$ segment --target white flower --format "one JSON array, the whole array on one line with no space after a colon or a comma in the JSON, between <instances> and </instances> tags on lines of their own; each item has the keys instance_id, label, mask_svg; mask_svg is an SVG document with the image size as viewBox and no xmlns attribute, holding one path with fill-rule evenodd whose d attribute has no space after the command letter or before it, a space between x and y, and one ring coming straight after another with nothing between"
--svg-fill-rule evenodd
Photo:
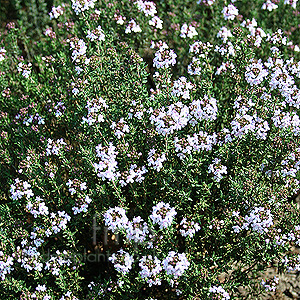
<instances>
[{"instance_id":1,"label":"white flower","mask_svg":"<svg viewBox=\"0 0 300 300\"><path fill-rule=\"evenodd\" d=\"M162 230L163 227L164 228L170 227L172 223L174 218L177 213L174 208L170 207L170 205L163 202L159 202L157 205L153 206L152 210L152 214L150 215L150 219L152 220L154 224L158 224Z\"/></svg>"},{"instance_id":2,"label":"white flower","mask_svg":"<svg viewBox=\"0 0 300 300\"><path fill-rule=\"evenodd\" d=\"M112 254L112 255L109 259L114 265L115 269L119 272L124 274L128 273L131 269L134 262L134 258L127 252L126 252L122 249L121 249L116 253Z\"/></svg>"}]
</instances>

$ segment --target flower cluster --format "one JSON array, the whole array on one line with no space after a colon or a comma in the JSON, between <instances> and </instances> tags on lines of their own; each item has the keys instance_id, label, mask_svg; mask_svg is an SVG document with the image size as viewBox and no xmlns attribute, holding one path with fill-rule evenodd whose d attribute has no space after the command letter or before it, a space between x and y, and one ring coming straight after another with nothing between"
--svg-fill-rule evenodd
<instances>
[{"instance_id":1,"label":"flower cluster","mask_svg":"<svg viewBox=\"0 0 300 300\"><path fill-rule=\"evenodd\" d=\"M152 219L153 224L157 224L159 225L161 229L169 227L172 223L175 216L177 214L174 208L170 207L170 205L163 202L160 202L152 208L152 212L150 216L151 221Z\"/></svg>"},{"instance_id":2,"label":"flower cluster","mask_svg":"<svg viewBox=\"0 0 300 300\"><path fill-rule=\"evenodd\" d=\"M86 37L92 41L98 40L99 41L104 41L105 39L105 35L100 25L95 29L91 31L89 30L88 29L87 35Z\"/></svg>"},{"instance_id":3,"label":"flower cluster","mask_svg":"<svg viewBox=\"0 0 300 300\"><path fill-rule=\"evenodd\" d=\"M180 32L181 30L180 37L184 38L188 37L189 38L193 38L193 37L198 35L198 34L195 27L191 25L187 25L185 22L182 26Z\"/></svg>"},{"instance_id":4,"label":"flower cluster","mask_svg":"<svg viewBox=\"0 0 300 300\"><path fill-rule=\"evenodd\" d=\"M97 174L97 176L101 178L103 180L107 179L111 181L116 180L119 176L120 178L120 174L118 171L118 163L116 160L118 153L112 143L111 144L110 142L108 147L102 146L100 143L96 148L97 157L101 159L99 163L94 163L93 165Z\"/></svg>"},{"instance_id":5,"label":"flower cluster","mask_svg":"<svg viewBox=\"0 0 300 300\"><path fill-rule=\"evenodd\" d=\"M104 216L105 226L106 226L111 230L114 232L116 232L127 227L128 223L128 219L126 215L126 213L124 209L119 207L114 207L116 208L111 208L107 211L104 213L103 218Z\"/></svg>"},{"instance_id":6,"label":"flower cluster","mask_svg":"<svg viewBox=\"0 0 300 300\"><path fill-rule=\"evenodd\" d=\"M72 8L76 14L77 15L78 15L83 12L90 9L90 8L94 8L96 0L71 0L72 2Z\"/></svg>"},{"instance_id":7,"label":"flower cluster","mask_svg":"<svg viewBox=\"0 0 300 300\"><path fill-rule=\"evenodd\" d=\"M177 56L173 49L168 49L168 46L163 46L159 48L159 49L155 54L155 58L154 56L153 63L154 67L158 68L169 68L170 66L174 66L176 63L176 58Z\"/></svg>"},{"instance_id":8,"label":"flower cluster","mask_svg":"<svg viewBox=\"0 0 300 300\"><path fill-rule=\"evenodd\" d=\"M63 4L58 6L57 7L53 6L50 13L49 12L50 19L57 19L62 15L63 15L65 10L64 6L66 5Z\"/></svg>"},{"instance_id":9,"label":"flower cluster","mask_svg":"<svg viewBox=\"0 0 300 300\"><path fill-rule=\"evenodd\" d=\"M249 230L249 228L252 228L252 230L262 234L268 233L270 227L274 225L273 218L273 216L270 210L263 207L256 207L251 210L249 215L247 215L244 217L239 217L239 213L235 214L239 219L239 225L237 225L233 226L233 228L234 232L238 233L244 229Z\"/></svg>"},{"instance_id":10,"label":"flower cluster","mask_svg":"<svg viewBox=\"0 0 300 300\"><path fill-rule=\"evenodd\" d=\"M190 99L190 89L191 91L194 87L194 86L191 82L187 82L187 81L186 77L183 76L174 82L174 83L172 91L172 95L179 96L177 97L182 96L183 99Z\"/></svg>"},{"instance_id":11,"label":"flower cluster","mask_svg":"<svg viewBox=\"0 0 300 300\"><path fill-rule=\"evenodd\" d=\"M236 16L238 16L239 13L237 8L232 4L227 5L229 6L223 8L222 12L225 20L234 20Z\"/></svg>"},{"instance_id":12,"label":"flower cluster","mask_svg":"<svg viewBox=\"0 0 300 300\"><path fill-rule=\"evenodd\" d=\"M227 174L227 167L221 164L221 160L219 158L215 158L214 160L213 158L212 164L209 165L208 169L208 173L212 173L214 176L214 180L215 178L216 182L220 182L223 177L223 174Z\"/></svg>"},{"instance_id":13,"label":"flower cluster","mask_svg":"<svg viewBox=\"0 0 300 300\"><path fill-rule=\"evenodd\" d=\"M46 154L47 156L54 155L59 156L62 152L63 150L67 148L67 144L64 142L63 138L59 139L58 139L55 141L49 138L48 137L47 143Z\"/></svg>"},{"instance_id":14,"label":"flower cluster","mask_svg":"<svg viewBox=\"0 0 300 300\"><path fill-rule=\"evenodd\" d=\"M112 254L112 255L109 259L114 265L115 269L123 274L124 274L128 273L131 269L134 262L134 258L127 252L126 252L122 249L121 249L116 253Z\"/></svg>"},{"instance_id":15,"label":"flower cluster","mask_svg":"<svg viewBox=\"0 0 300 300\"><path fill-rule=\"evenodd\" d=\"M32 65L31 63L25 64L24 62L20 62L18 65L18 69L17 67L18 72L22 74L22 76L28 79L31 73L32 69Z\"/></svg>"},{"instance_id":16,"label":"flower cluster","mask_svg":"<svg viewBox=\"0 0 300 300\"><path fill-rule=\"evenodd\" d=\"M33 190L32 192L31 185L26 181L21 181L20 179L16 178L13 185L12 183L10 187L11 198L14 200L20 199L24 196L26 196L27 199L33 197L34 195Z\"/></svg>"},{"instance_id":17,"label":"flower cluster","mask_svg":"<svg viewBox=\"0 0 300 300\"><path fill-rule=\"evenodd\" d=\"M184 272L189 268L190 264L186 257L185 253L177 253L174 251L170 251L167 256L162 262L163 269L166 271L167 275L170 275L175 277L173 278L177 278L183 275Z\"/></svg>"},{"instance_id":18,"label":"flower cluster","mask_svg":"<svg viewBox=\"0 0 300 300\"><path fill-rule=\"evenodd\" d=\"M165 153L162 153L160 156L154 148L149 151L147 160L148 162L148 166L152 166L158 172L160 171L163 166L163 162L166 161L166 157Z\"/></svg>"},{"instance_id":19,"label":"flower cluster","mask_svg":"<svg viewBox=\"0 0 300 300\"><path fill-rule=\"evenodd\" d=\"M85 107L87 108L88 112L86 117L82 117L82 121L83 123L87 123L88 125L92 125L95 123L99 123L104 122L104 116L103 114L104 110L108 108L108 106L103 98L100 97L99 99L92 99L87 101L87 105Z\"/></svg>"},{"instance_id":20,"label":"flower cluster","mask_svg":"<svg viewBox=\"0 0 300 300\"><path fill-rule=\"evenodd\" d=\"M155 256L153 257L150 255L146 256L144 256L140 259L139 264L141 270L139 273L142 278L147 282L150 287L153 285L161 285L161 280L159 276L162 270L161 261Z\"/></svg>"},{"instance_id":21,"label":"flower cluster","mask_svg":"<svg viewBox=\"0 0 300 300\"><path fill-rule=\"evenodd\" d=\"M182 229L180 229L180 234L184 237L188 237L192 238L196 232L200 230L201 228L199 224L194 222L195 221L188 221L187 218L183 218L180 224L181 227L182 225Z\"/></svg>"},{"instance_id":22,"label":"flower cluster","mask_svg":"<svg viewBox=\"0 0 300 300\"><path fill-rule=\"evenodd\" d=\"M32 214L33 214L34 218L38 218L36 217L40 215L44 216L49 214L49 212L48 208L45 204L45 203L41 197L37 196L35 200L32 199L28 201L27 205L26 206L26 210Z\"/></svg>"},{"instance_id":23,"label":"flower cluster","mask_svg":"<svg viewBox=\"0 0 300 300\"><path fill-rule=\"evenodd\" d=\"M218 299L222 300L226 300L230 299L229 293L225 291L223 287L221 286L212 286L211 288L210 286L209 292L213 294L213 299L217 300Z\"/></svg>"}]
</instances>

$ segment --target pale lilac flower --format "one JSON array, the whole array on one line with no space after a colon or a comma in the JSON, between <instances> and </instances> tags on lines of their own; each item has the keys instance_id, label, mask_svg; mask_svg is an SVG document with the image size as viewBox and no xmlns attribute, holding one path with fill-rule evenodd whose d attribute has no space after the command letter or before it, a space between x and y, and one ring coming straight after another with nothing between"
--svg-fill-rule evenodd
<instances>
[{"instance_id":1,"label":"pale lilac flower","mask_svg":"<svg viewBox=\"0 0 300 300\"><path fill-rule=\"evenodd\" d=\"M180 234L184 237L188 237L192 238L196 232L200 230L201 228L199 224L194 222L195 221L189 221L185 218L183 218L180 224L182 227L182 229L180 229Z\"/></svg>"},{"instance_id":2,"label":"pale lilac flower","mask_svg":"<svg viewBox=\"0 0 300 300\"><path fill-rule=\"evenodd\" d=\"M194 36L198 35L198 34L195 27L191 25L186 25L188 24L184 23L181 28L180 32L180 37L184 38L188 37L189 38L193 38Z\"/></svg>"},{"instance_id":3,"label":"pale lilac flower","mask_svg":"<svg viewBox=\"0 0 300 300\"><path fill-rule=\"evenodd\" d=\"M224 42L225 44L229 37L232 37L232 35L231 31L224 26L223 27L222 26L217 34L217 37L221 38Z\"/></svg>"},{"instance_id":4,"label":"pale lilac flower","mask_svg":"<svg viewBox=\"0 0 300 300\"><path fill-rule=\"evenodd\" d=\"M32 215L33 213L34 218L38 218L36 217L40 215L42 216L45 216L49 214L49 212L48 208L45 203L41 197L37 196L35 200L32 199L27 203L26 208Z\"/></svg>"},{"instance_id":5,"label":"pale lilac flower","mask_svg":"<svg viewBox=\"0 0 300 300\"><path fill-rule=\"evenodd\" d=\"M171 49L160 48L155 54L155 56L153 60L153 63L154 67L159 68L169 68L170 66L174 66L176 63L176 58L177 56L175 52Z\"/></svg>"},{"instance_id":6,"label":"pale lilac flower","mask_svg":"<svg viewBox=\"0 0 300 300\"><path fill-rule=\"evenodd\" d=\"M214 298L212 299L229 300L230 298L229 293L224 290L221 286L212 286L214 287L210 287L209 292L217 295L212 297Z\"/></svg>"},{"instance_id":7,"label":"pale lilac flower","mask_svg":"<svg viewBox=\"0 0 300 300\"><path fill-rule=\"evenodd\" d=\"M262 8L263 10L267 10L270 11L274 10L278 8L278 5L274 3L270 0L267 0L264 4L263 2Z\"/></svg>"},{"instance_id":8,"label":"pale lilac flower","mask_svg":"<svg viewBox=\"0 0 300 300\"><path fill-rule=\"evenodd\" d=\"M118 163L116 159L118 152L114 150L117 148L111 143L110 142L108 147L102 146L100 143L97 147L96 145L96 149L97 157L101 159L100 160L99 163L94 163L94 167L98 177L99 177L103 180L107 179L110 181L116 180L120 175L119 171L118 170Z\"/></svg>"},{"instance_id":9,"label":"pale lilac flower","mask_svg":"<svg viewBox=\"0 0 300 300\"><path fill-rule=\"evenodd\" d=\"M135 21L136 20L131 19L128 23L127 28L126 26L125 33L127 34L133 32L135 33L142 32L141 28L140 27Z\"/></svg>"},{"instance_id":10,"label":"pale lilac flower","mask_svg":"<svg viewBox=\"0 0 300 300\"><path fill-rule=\"evenodd\" d=\"M277 286L279 282L279 278L275 276L274 277L266 280L262 280L261 283L261 284L265 289L265 291L269 291L274 292L276 291L276 286Z\"/></svg>"},{"instance_id":11,"label":"pale lilac flower","mask_svg":"<svg viewBox=\"0 0 300 300\"><path fill-rule=\"evenodd\" d=\"M126 274L130 271L134 262L134 258L127 252L126 252L122 249L121 249L116 253L112 254L112 255L113 256L109 257L109 261L110 261L113 263L116 270L121 273Z\"/></svg>"},{"instance_id":12,"label":"pale lilac flower","mask_svg":"<svg viewBox=\"0 0 300 300\"><path fill-rule=\"evenodd\" d=\"M163 202L159 202L157 205L153 206L152 210L152 214L150 216L151 221L152 219L153 224L158 224L160 227L160 229L166 228L170 226L171 226L172 223L174 218L177 213L174 208L170 207L170 205Z\"/></svg>"},{"instance_id":13,"label":"pale lilac flower","mask_svg":"<svg viewBox=\"0 0 300 300\"><path fill-rule=\"evenodd\" d=\"M140 11L142 11L145 15L146 16L150 16L154 17L154 16L157 12L155 3L151 1L147 1L139 0L135 2L135 3Z\"/></svg>"},{"instance_id":14,"label":"pale lilac flower","mask_svg":"<svg viewBox=\"0 0 300 300\"><path fill-rule=\"evenodd\" d=\"M225 20L234 20L234 19L238 14L239 13L237 8L234 5L230 4L228 6L223 8L222 12Z\"/></svg>"},{"instance_id":15,"label":"pale lilac flower","mask_svg":"<svg viewBox=\"0 0 300 300\"><path fill-rule=\"evenodd\" d=\"M190 264L186 257L185 253L180 254L174 251L170 251L167 256L162 262L163 269L166 271L167 275L171 275L175 278L182 276L185 271L189 268Z\"/></svg>"},{"instance_id":16,"label":"pale lilac flower","mask_svg":"<svg viewBox=\"0 0 300 300\"><path fill-rule=\"evenodd\" d=\"M158 154L154 148L153 148L149 151L147 160L148 162L148 166L152 166L158 172L160 171L163 166L163 162L166 161L166 157L165 153L163 153L160 155Z\"/></svg>"},{"instance_id":17,"label":"pale lilac flower","mask_svg":"<svg viewBox=\"0 0 300 300\"><path fill-rule=\"evenodd\" d=\"M105 36L103 31L100 25L95 29L91 31L89 30L88 29L87 35L86 37L92 41L98 40L99 41L103 41L105 40Z\"/></svg>"},{"instance_id":18,"label":"pale lilac flower","mask_svg":"<svg viewBox=\"0 0 300 300\"><path fill-rule=\"evenodd\" d=\"M227 167L222 165L220 162L222 161L216 157L214 160L213 158L212 164L210 164L208 169L208 173L212 173L214 176L214 180L215 178L216 182L220 182L223 177L223 174L227 174Z\"/></svg>"},{"instance_id":19,"label":"pale lilac flower","mask_svg":"<svg viewBox=\"0 0 300 300\"><path fill-rule=\"evenodd\" d=\"M97 0L71 0L72 2L72 8L76 14L77 15L85 11L91 9L89 8L94 8L96 1Z\"/></svg>"},{"instance_id":20,"label":"pale lilac flower","mask_svg":"<svg viewBox=\"0 0 300 300\"><path fill-rule=\"evenodd\" d=\"M56 19L60 16L63 15L64 11L65 11L64 7L65 5L63 4L58 6L57 7L53 6L50 13L49 12L50 19Z\"/></svg>"},{"instance_id":21,"label":"pale lilac flower","mask_svg":"<svg viewBox=\"0 0 300 300\"><path fill-rule=\"evenodd\" d=\"M128 222L127 226L126 227L126 237L129 241L133 241L136 243L140 243L144 242L146 238L148 233L149 233L149 229L147 224L139 215L138 217L134 217L132 221Z\"/></svg>"},{"instance_id":22,"label":"pale lilac flower","mask_svg":"<svg viewBox=\"0 0 300 300\"><path fill-rule=\"evenodd\" d=\"M21 61L18 65L18 69L17 67L18 72L22 73L22 76L26 78L30 78L29 77L31 73L32 65L33 64L29 63L26 66L26 64L22 62Z\"/></svg>"},{"instance_id":23,"label":"pale lilac flower","mask_svg":"<svg viewBox=\"0 0 300 300\"><path fill-rule=\"evenodd\" d=\"M4 60L5 58L5 54L6 52L5 48L0 48L0 62Z\"/></svg>"},{"instance_id":24,"label":"pale lilac flower","mask_svg":"<svg viewBox=\"0 0 300 300\"><path fill-rule=\"evenodd\" d=\"M251 86L260 84L266 78L268 74L268 72L267 70L263 68L263 63L262 65L261 60L256 61L252 60L250 60L250 62L251 64L246 67L245 78L246 80Z\"/></svg>"},{"instance_id":25,"label":"pale lilac flower","mask_svg":"<svg viewBox=\"0 0 300 300\"><path fill-rule=\"evenodd\" d=\"M126 213L124 209L120 207L114 207L116 208L111 208L105 212L103 216L104 216L105 226L107 226L109 230L111 230L114 232L116 232L120 230L121 229L127 228L128 223L128 219L126 215Z\"/></svg>"},{"instance_id":26,"label":"pale lilac flower","mask_svg":"<svg viewBox=\"0 0 300 300\"><path fill-rule=\"evenodd\" d=\"M158 29L162 29L163 22L159 17L155 16L150 20L149 21L149 25L150 25Z\"/></svg>"},{"instance_id":27,"label":"pale lilac flower","mask_svg":"<svg viewBox=\"0 0 300 300\"><path fill-rule=\"evenodd\" d=\"M143 256L140 260L139 265L141 269L139 273L144 280L148 283L150 287L153 285L161 285L161 280L159 276L159 275L162 270L161 263L159 259L155 256L153 257L150 255L146 256Z\"/></svg>"},{"instance_id":28,"label":"pale lilac flower","mask_svg":"<svg viewBox=\"0 0 300 300\"><path fill-rule=\"evenodd\" d=\"M178 97L181 96L182 96L183 99L189 99L190 97L190 89L191 91L194 87L194 85L190 82L187 81L186 77L182 76L178 79L179 80L174 81L172 90L171 94Z\"/></svg>"}]
</instances>

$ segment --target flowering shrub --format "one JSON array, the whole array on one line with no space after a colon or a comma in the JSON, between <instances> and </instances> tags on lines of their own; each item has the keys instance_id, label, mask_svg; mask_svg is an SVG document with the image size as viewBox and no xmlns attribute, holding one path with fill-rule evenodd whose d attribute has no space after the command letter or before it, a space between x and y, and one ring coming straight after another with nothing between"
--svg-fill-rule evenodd
<instances>
[{"instance_id":1,"label":"flowering shrub","mask_svg":"<svg viewBox=\"0 0 300 300\"><path fill-rule=\"evenodd\" d=\"M136 1L56 0L49 8L43 0L12 3L16 19L0 29L0 217L0 283L1 299L242 299L240 288L245 288L250 298L257 299L264 293L274 293L280 277L264 278L264 270L271 266L278 272L300 271L300 256L296 250L300 244L299 208L296 201L300 182L300 119L299 4L295 1L181 1ZM0 9L1 17L8 6Z\"/></svg>"}]
</instances>

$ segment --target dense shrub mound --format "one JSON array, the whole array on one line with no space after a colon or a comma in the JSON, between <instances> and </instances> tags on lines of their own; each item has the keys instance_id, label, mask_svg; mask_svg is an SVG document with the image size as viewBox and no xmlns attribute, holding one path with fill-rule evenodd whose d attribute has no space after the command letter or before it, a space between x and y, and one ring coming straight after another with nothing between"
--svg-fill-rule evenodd
<instances>
[{"instance_id":1,"label":"dense shrub mound","mask_svg":"<svg viewBox=\"0 0 300 300\"><path fill-rule=\"evenodd\" d=\"M216 0L192 1L106 1L88 0L54 1L52 8L41 1L12 2L15 20L3 25L0 32L0 224L0 299L76 300L84 299L244 299L238 290L245 287L251 299L257 299L266 292L275 292L279 278L265 278L262 271L271 266L278 272L300 271L300 256L296 253L300 243L299 209L295 202L299 186L300 152L300 109L299 14L297 1L220 1Z\"/></svg>"}]
</instances>

